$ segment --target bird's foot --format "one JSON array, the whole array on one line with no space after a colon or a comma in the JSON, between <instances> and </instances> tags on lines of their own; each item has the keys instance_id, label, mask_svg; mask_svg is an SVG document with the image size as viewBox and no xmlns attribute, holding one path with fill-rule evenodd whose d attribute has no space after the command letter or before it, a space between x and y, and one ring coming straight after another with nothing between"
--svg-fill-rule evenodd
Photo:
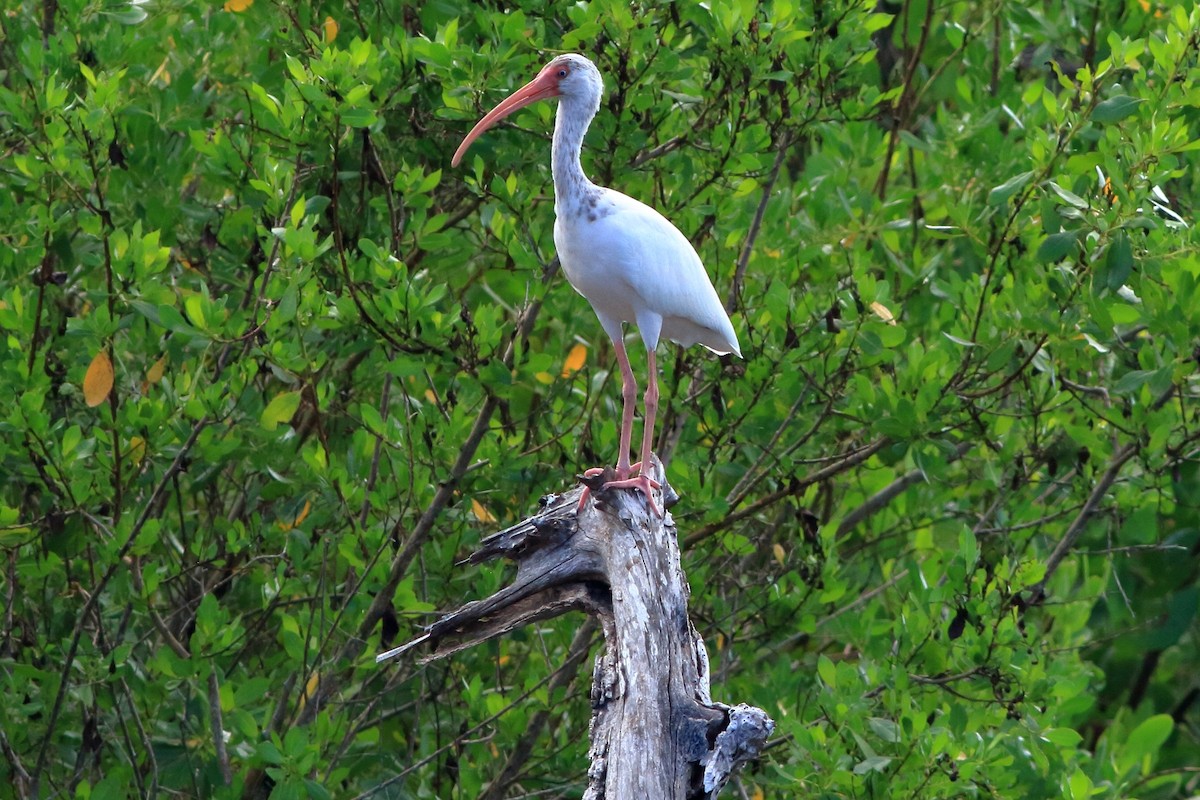
<instances>
[{"instance_id":1,"label":"bird's foot","mask_svg":"<svg viewBox=\"0 0 1200 800\"><path fill-rule=\"evenodd\" d=\"M660 518L664 516L662 511L657 506L653 499L652 490L657 490L661 488L659 483L644 475L639 475L638 477L606 482L603 486L604 490L623 488L640 490L644 494L649 510L656 516Z\"/></svg>"},{"instance_id":2,"label":"bird's foot","mask_svg":"<svg viewBox=\"0 0 1200 800\"><path fill-rule=\"evenodd\" d=\"M585 508L588 500L591 494L591 488L588 483L595 484L595 479L605 474L607 468L591 468L586 470L578 477L584 485L576 510L577 517Z\"/></svg>"},{"instance_id":3,"label":"bird's foot","mask_svg":"<svg viewBox=\"0 0 1200 800\"><path fill-rule=\"evenodd\" d=\"M620 469L592 468L584 471L580 477L584 485L577 508L577 514L584 510L593 488L600 490L628 488L642 491L646 498L647 504L651 512L660 518L664 516L655 503L651 492L661 488L659 483L643 475L634 478L628 477L640 465L633 465L622 475ZM597 486L597 477L612 476L613 480L607 480Z\"/></svg>"}]
</instances>

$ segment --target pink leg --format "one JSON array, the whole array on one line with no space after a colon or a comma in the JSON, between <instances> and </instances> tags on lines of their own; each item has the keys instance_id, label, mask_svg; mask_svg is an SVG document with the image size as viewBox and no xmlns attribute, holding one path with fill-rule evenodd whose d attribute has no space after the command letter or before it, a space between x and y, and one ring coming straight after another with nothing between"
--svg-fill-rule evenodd
<instances>
[{"instance_id":1,"label":"pink leg","mask_svg":"<svg viewBox=\"0 0 1200 800\"><path fill-rule=\"evenodd\" d=\"M649 468L652 451L653 435L659 397L657 382L656 353L652 350L647 350L648 366L648 383L644 398L644 423L639 474L637 478L619 478L605 484L605 488L631 488L641 490L646 498L649 509L658 516L664 516L654 502L651 490L660 487L657 483L649 478L646 473ZM622 451L627 452L628 440ZM632 415L627 415L630 422Z\"/></svg>"},{"instance_id":2,"label":"pink leg","mask_svg":"<svg viewBox=\"0 0 1200 800\"><path fill-rule=\"evenodd\" d=\"M620 434L619 454L616 470L618 480L625 480L631 475L629 457L632 435L633 420L636 402L637 384L622 340L614 339L615 351L623 382L622 395L623 401L622 424ZM653 374L650 381L655 385Z\"/></svg>"},{"instance_id":3,"label":"pink leg","mask_svg":"<svg viewBox=\"0 0 1200 800\"><path fill-rule=\"evenodd\" d=\"M617 480L605 483L604 488L634 488L642 491L653 514L664 516L652 499L651 490L659 488L658 484L645 475L631 479L632 468L629 459L637 386L623 341L614 338L614 344L623 382L623 407L619 457L616 468ZM659 394L657 379L656 353L648 350L648 385L644 396L645 416L640 465L649 465ZM586 487L582 492L576 513L583 511L590 493ZM588 469L584 474L590 477L603 473L603 469Z\"/></svg>"},{"instance_id":4,"label":"pink leg","mask_svg":"<svg viewBox=\"0 0 1200 800\"><path fill-rule=\"evenodd\" d=\"M622 379L622 387L623 407L618 460L616 467L617 480L627 480L631 473L629 455L632 438L633 419L635 410L637 385L623 341L619 336L612 338ZM581 495L577 508L577 513L582 512L590 495L589 490L585 487ZM603 468L592 468L584 472L585 477L593 477L603 473Z\"/></svg>"}]
</instances>

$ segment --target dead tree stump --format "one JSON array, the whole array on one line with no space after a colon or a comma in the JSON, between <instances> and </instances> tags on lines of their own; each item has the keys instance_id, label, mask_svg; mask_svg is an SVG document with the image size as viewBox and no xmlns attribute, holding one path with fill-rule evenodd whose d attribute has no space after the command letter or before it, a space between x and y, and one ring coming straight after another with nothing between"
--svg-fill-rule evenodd
<instances>
[{"instance_id":1,"label":"dead tree stump","mask_svg":"<svg viewBox=\"0 0 1200 800\"><path fill-rule=\"evenodd\" d=\"M381 661L423 643L433 649L421 661L439 659L526 624L578 609L598 618L605 634L605 650L596 657L593 678L589 784L584 800L683 800L715 797L738 764L758 756L775 725L763 710L745 705L729 706L711 700L707 652L687 613L689 590L681 565L676 528L669 513L662 519L649 512L641 494L626 490L605 491L599 488L608 478L600 476L590 482L593 500L576 516L581 488L542 498L541 511L523 522L485 538L468 561L474 563L504 555L518 564L513 583L485 599L472 602L438 620L417 640L377 657ZM676 499L656 459L653 468L664 490L655 499L661 509L671 506Z\"/></svg>"}]
</instances>

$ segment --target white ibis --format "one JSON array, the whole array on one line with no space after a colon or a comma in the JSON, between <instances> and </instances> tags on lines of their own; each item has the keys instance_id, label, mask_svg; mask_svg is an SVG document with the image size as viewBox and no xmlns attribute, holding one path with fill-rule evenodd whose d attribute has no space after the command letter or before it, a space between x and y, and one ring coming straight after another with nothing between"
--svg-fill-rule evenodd
<instances>
[{"instance_id":1,"label":"white ibis","mask_svg":"<svg viewBox=\"0 0 1200 800\"><path fill-rule=\"evenodd\" d=\"M604 83L593 62L576 53L555 57L528 83L491 110L469 132L453 156L452 165L457 166L467 149L482 133L513 112L541 99L560 98L551 150L556 218L553 237L564 273L576 291L589 301L614 346L623 381L623 410L616 478L604 487L642 490L652 511L661 516L650 493L657 486L643 471L648 469L659 394L655 353L660 336L686 346L698 343L718 354L740 354L738 338L696 251L685 236L656 210L619 192L592 184L581 167L580 154L585 132L599 108ZM629 459L637 386L623 340L623 323L636 323L647 351L648 369L641 462L631 466Z\"/></svg>"}]
</instances>

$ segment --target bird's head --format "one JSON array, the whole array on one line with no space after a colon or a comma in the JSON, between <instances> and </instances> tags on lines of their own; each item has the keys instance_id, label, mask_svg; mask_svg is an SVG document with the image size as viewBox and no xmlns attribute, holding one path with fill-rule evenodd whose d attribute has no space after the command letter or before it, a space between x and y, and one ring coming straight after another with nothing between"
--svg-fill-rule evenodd
<instances>
[{"instance_id":1,"label":"bird's head","mask_svg":"<svg viewBox=\"0 0 1200 800\"><path fill-rule=\"evenodd\" d=\"M590 60L580 54L564 54L556 57L543 67L535 78L501 102L480 120L466 136L452 158L452 166L457 166L468 148L482 133L513 112L539 100L556 97L584 108L589 117L598 109L603 89L603 83L599 71Z\"/></svg>"}]
</instances>

